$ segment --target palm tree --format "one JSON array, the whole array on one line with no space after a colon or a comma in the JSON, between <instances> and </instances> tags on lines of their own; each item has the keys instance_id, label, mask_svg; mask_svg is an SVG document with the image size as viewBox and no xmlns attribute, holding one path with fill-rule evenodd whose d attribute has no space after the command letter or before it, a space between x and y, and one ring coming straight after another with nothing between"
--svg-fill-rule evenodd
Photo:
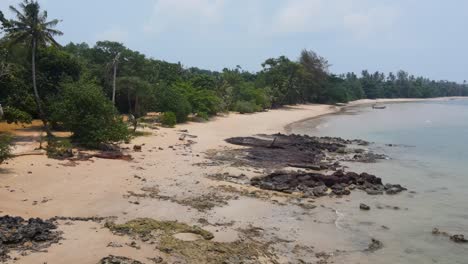
<instances>
[{"instance_id":1,"label":"palm tree","mask_svg":"<svg viewBox=\"0 0 468 264\"><path fill-rule=\"evenodd\" d=\"M62 35L64 34L60 31L53 28L61 21L55 19L47 22L47 11L41 11L39 3L33 0L24 0L20 5L19 3L20 11L13 6L10 6L10 10L16 15L17 20L12 20L8 21L8 26L5 30L7 34L6 37L10 40L12 44L22 43L30 46L32 54L31 58L32 66L32 75L33 87L36 105L39 116L44 124L44 128L48 137L52 136L45 114L41 105L41 100L38 92L36 78L36 55L38 46L45 45L49 45L60 46L53 37Z\"/></svg>"}]
</instances>

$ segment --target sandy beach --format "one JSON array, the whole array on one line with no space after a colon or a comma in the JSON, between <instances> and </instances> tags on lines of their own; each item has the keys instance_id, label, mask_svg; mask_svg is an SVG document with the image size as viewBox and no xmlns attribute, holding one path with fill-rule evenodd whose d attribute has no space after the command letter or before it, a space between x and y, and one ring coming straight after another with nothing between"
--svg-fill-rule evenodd
<instances>
[{"instance_id":1,"label":"sandy beach","mask_svg":"<svg viewBox=\"0 0 468 264\"><path fill-rule=\"evenodd\" d=\"M205 157L219 151L236 147L225 142L225 138L285 132L288 124L306 119L339 112L341 107L326 105L297 105L250 115L232 114L218 117L206 123L190 123L179 125L175 128L143 129L152 135L139 137L125 146L133 157L133 161L111 160L93 158L88 161L69 162L49 159L44 155L25 156L17 157L0 166L0 214L5 215L20 216L25 218L36 217L47 219L57 216L66 217L109 217L119 224L137 218L150 218L160 220L175 220L192 225L200 225L200 218L208 222L202 227L214 234L214 241L225 243L236 241L246 234L241 231L254 227L261 228L262 235L257 238L260 242L272 242L276 263L298 263L301 258L309 260L318 259L316 252L333 253L337 248L346 249L347 245L333 238L340 235L333 227L338 215L328 207L329 201L323 200L314 201L318 209L312 213L296 205L286 205L282 203L290 198L277 194L261 197L252 197L226 192L228 186L242 190L249 190L253 188L210 179L208 175L224 173L244 174L250 177L262 175L262 171L240 167L231 167L220 164L211 164ZM160 257L173 264L167 253L155 249L152 245L137 241L138 248L130 246L132 238L115 235L101 223L94 221L74 221L60 220L59 228L63 233L63 240L50 246L46 252L30 252L22 257L18 251L12 253L17 260L11 259L10 263L96 263L105 256L114 255L129 257L145 263L154 263L148 259ZM222 198L218 205L208 210L199 210L190 203L201 197L205 199ZM410 99L389 100L361 100L348 104L352 106L367 104L414 101ZM22 144L15 152L30 151L26 147ZM133 151L133 145L142 145L142 152ZM147 194L152 191L158 194L156 198ZM122 247L111 247L111 243L122 245ZM271 258L264 263L272 263Z\"/></svg>"}]
</instances>

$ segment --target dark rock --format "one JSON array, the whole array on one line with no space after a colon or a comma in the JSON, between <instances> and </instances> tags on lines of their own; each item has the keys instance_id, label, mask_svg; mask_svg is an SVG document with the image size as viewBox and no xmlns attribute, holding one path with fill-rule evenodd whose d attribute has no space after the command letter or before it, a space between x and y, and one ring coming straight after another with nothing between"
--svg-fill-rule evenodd
<instances>
[{"instance_id":1,"label":"dark rock","mask_svg":"<svg viewBox=\"0 0 468 264\"><path fill-rule=\"evenodd\" d=\"M328 188L331 188L333 194L338 195L348 195L351 193L350 189L361 189L372 195L384 194L385 189L381 179L373 175L365 173L359 174L351 172L338 171L331 175L326 175L318 173L288 172L275 172L264 177L259 177L251 179L251 184L262 189L271 190L288 193L301 191L306 196L313 196L320 197L328 194Z\"/></svg>"},{"instance_id":2,"label":"dark rock","mask_svg":"<svg viewBox=\"0 0 468 264\"><path fill-rule=\"evenodd\" d=\"M366 191L365 192L370 195L382 195L384 192L381 190L377 190L369 188L368 188L364 190Z\"/></svg>"},{"instance_id":3,"label":"dark rock","mask_svg":"<svg viewBox=\"0 0 468 264\"><path fill-rule=\"evenodd\" d=\"M406 191L407 189L398 184L394 185L390 184L386 184L385 187L385 193L389 195L392 195L397 194L403 191Z\"/></svg>"},{"instance_id":4,"label":"dark rock","mask_svg":"<svg viewBox=\"0 0 468 264\"><path fill-rule=\"evenodd\" d=\"M143 264L142 262L125 257L117 256L110 255L110 256L104 258L99 261L98 264Z\"/></svg>"},{"instance_id":5,"label":"dark rock","mask_svg":"<svg viewBox=\"0 0 468 264\"><path fill-rule=\"evenodd\" d=\"M360 209L363 210L367 211L371 209L370 206L369 206L365 204L361 203L360 205Z\"/></svg>"},{"instance_id":6,"label":"dark rock","mask_svg":"<svg viewBox=\"0 0 468 264\"><path fill-rule=\"evenodd\" d=\"M141 152L142 150L142 146L140 145L134 145L133 150L137 152Z\"/></svg>"},{"instance_id":7,"label":"dark rock","mask_svg":"<svg viewBox=\"0 0 468 264\"><path fill-rule=\"evenodd\" d=\"M464 235L460 234L458 234L450 236L450 239L455 242L458 243L468 243L468 240L466 239L465 239Z\"/></svg>"},{"instance_id":8,"label":"dark rock","mask_svg":"<svg viewBox=\"0 0 468 264\"><path fill-rule=\"evenodd\" d=\"M372 238L371 242L368 247L365 251L370 252L371 252L371 253L376 251L382 248L383 248L383 243L380 241L376 239Z\"/></svg>"},{"instance_id":9,"label":"dark rock","mask_svg":"<svg viewBox=\"0 0 468 264\"><path fill-rule=\"evenodd\" d=\"M55 230L57 229L56 225L51 222L53 221L47 221L37 218L32 218L28 220L18 217L2 216L4 217L0 217L0 262L8 258L7 254L11 249L26 250L33 250L42 248L59 241L61 233Z\"/></svg>"},{"instance_id":10,"label":"dark rock","mask_svg":"<svg viewBox=\"0 0 468 264\"><path fill-rule=\"evenodd\" d=\"M325 196L327 193L328 189L329 188L324 185L320 185L320 186L315 187L311 190L313 195L317 197Z\"/></svg>"}]
</instances>

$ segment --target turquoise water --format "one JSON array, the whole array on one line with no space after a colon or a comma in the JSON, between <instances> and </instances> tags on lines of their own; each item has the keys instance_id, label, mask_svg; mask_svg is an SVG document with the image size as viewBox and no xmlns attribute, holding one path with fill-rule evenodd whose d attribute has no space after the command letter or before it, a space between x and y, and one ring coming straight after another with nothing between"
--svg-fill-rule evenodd
<instances>
[{"instance_id":1,"label":"turquoise water","mask_svg":"<svg viewBox=\"0 0 468 264\"><path fill-rule=\"evenodd\" d=\"M375 142L369 147L377 152L387 154L391 159L374 164L349 164L350 170L371 172L383 178L384 182L397 183L404 185L411 191L397 196L379 196L371 197L361 193L353 194L349 203L338 203L334 205L340 216L337 226L353 238L350 242L355 248L357 252L365 246L369 238L374 237L384 242L385 248L373 254L353 253L343 254L341 263L400 263L468 263L468 245L457 244L444 237L433 236L430 231L435 227L450 233L461 233L468 237L468 100L459 100L388 104L386 110L375 110L370 107L363 107L351 109L340 115L330 115L317 120L310 120L295 124L291 128L294 133L328 136L336 136L352 139L357 138ZM368 213L361 212L355 208L362 201L374 208ZM398 206L400 210L388 209L384 206ZM391 147L385 144L398 144ZM385 209L374 209L381 206ZM382 224L390 229L382 228Z\"/></svg>"}]
</instances>

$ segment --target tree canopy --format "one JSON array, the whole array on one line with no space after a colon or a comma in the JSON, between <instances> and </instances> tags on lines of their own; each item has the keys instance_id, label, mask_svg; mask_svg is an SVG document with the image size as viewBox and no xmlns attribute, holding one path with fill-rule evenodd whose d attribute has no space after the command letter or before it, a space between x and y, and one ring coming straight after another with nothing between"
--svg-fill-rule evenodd
<instances>
[{"instance_id":1,"label":"tree canopy","mask_svg":"<svg viewBox=\"0 0 468 264\"><path fill-rule=\"evenodd\" d=\"M0 28L5 34L0 40L0 102L5 108L11 122L41 118L45 124L50 123L56 127L62 126L74 131L74 138L88 140L92 138L104 141L116 140L125 137L118 131L106 130L105 126L116 125L121 127L116 118L119 114L130 114L137 119L151 111L166 113L168 121L186 122L191 116L205 119L224 111L253 112L278 107L288 104L309 103L335 103L367 98L423 98L449 96L468 96L468 85L444 80L439 81L413 75L401 70L395 73L371 72L365 69L360 73L335 74L330 72L327 60L311 50L303 50L296 59L283 56L268 58L261 64L262 68L257 72L244 71L241 66L216 71L184 66L179 62L174 63L151 58L128 48L122 43L104 40L92 46L85 43L72 43L62 46L55 41L54 37L63 34L54 27L61 21L54 19L49 21L47 12L40 9L38 1L24 0L18 8L10 7L16 18L8 19L0 11ZM86 130L98 130L104 137L86 134L75 121L83 119L86 124ZM116 90L115 106L110 103L115 79ZM84 112L81 108L85 103L91 112ZM114 75L114 63L119 65ZM98 118L99 112L104 117ZM100 124L96 127L92 122Z\"/></svg>"}]
</instances>

